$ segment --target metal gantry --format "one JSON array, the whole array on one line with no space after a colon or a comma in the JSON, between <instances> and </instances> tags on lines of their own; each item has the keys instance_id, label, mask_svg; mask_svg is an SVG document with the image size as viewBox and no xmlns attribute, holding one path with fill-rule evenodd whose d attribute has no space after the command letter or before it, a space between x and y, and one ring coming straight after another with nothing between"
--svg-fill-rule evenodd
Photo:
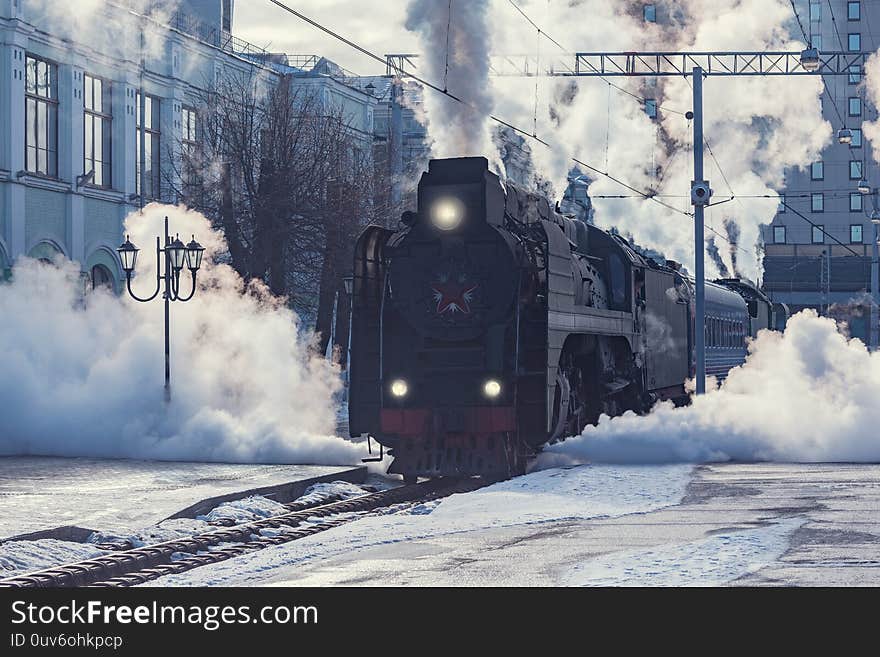
<instances>
[{"instance_id":1,"label":"metal gantry","mask_svg":"<svg viewBox=\"0 0 880 657\"><path fill-rule=\"evenodd\" d=\"M850 75L857 72L862 75L869 53L859 52L838 52L820 53L817 49L810 48L801 52L738 51L734 52L580 52L539 61L535 55L492 56L490 70L492 75L530 77L538 76L561 77L681 77L693 79L693 111L687 117L693 119L694 141L694 178L691 185L691 199L694 206L695 268L695 312L696 394L705 394L705 273L704 212L711 199L709 183L703 176L703 152L704 148L702 82L705 77ZM387 75L404 76L416 66L418 55L386 55Z\"/></svg>"},{"instance_id":2,"label":"metal gantry","mask_svg":"<svg viewBox=\"0 0 880 657\"><path fill-rule=\"evenodd\" d=\"M560 56L514 55L491 55L490 60L490 74L494 76L527 77L555 77L576 76L628 77L691 76L694 68L699 67L705 75L727 76L843 75L855 71L855 67L863 67L868 54L860 52L842 52L816 53L818 61L805 67L802 52L739 51L735 52L695 52L578 52ZM403 76L416 71L419 54L386 54L386 74L390 76Z\"/></svg>"}]
</instances>

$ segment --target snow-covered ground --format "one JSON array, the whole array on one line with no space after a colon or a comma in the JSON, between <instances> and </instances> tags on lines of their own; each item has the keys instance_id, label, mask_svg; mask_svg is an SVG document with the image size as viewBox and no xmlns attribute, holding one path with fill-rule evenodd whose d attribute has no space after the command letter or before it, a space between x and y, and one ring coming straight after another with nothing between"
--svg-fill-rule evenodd
<instances>
[{"instance_id":1,"label":"snow-covered ground","mask_svg":"<svg viewBox=\"0 0 880 657\"><path fill-rule=\"evenodd\" d=\"M157 581L153 585L386 585L455 586L638 585L661 586L750 584L755 585L880 584L880 466L836 464L763 464L686 466L586 466L542 471L472 493L378 517L368 517L314 536Z\"/></svg>"},{"instance_id":2,"label":"snow-covered ground","mask_svg":"<svg viewBox=\"0 0 880 657\"><path fill-rule=\"evenodd\" d=\"M373 574L368 583L383 584L382 572L397 572L385 558L402 549L404 553L398 569L403 569L407 560L414 558L427 559L432 549L417 546L414 553L409 550L412 543L442 545L448 539L472 538L478 546L482 532L526 528L530 533L558 523L595 518L606 518L645 513L677 504L684 494L692 468L689 464L660 466L587 466L540 471L470 493L457 495L435 502L404 508L395 513L368 517L292 543L267 549L229 561L155 581L153 585L247 585L300 583L314 585L335 583L318 575L301 582L303 566L318 564L340 557L356 558L355 569L363 576ZM522 577L529 569L529 562L520 562L513 572L495 582L492 570L486 573L487 581L461 581L441 571L439 580L418 582L422 584L523 584Z\"/></svg>"},{"instance_id":3,"label":"snow-covered ground","mask_svg":"<svg viewBox=\"0 0 880 657\"><path fill-rule=\"evenodd\" d=\"M351 468L327 466L247 465L205 463L181 463L127 460L109 460L37 457L1 457L0 462L0 539L70 525L105 531L125 531L154 524L201 500L230 493L342 472Z\"/></svg>"},{"instance_id":4,"label":"snow-covered ground","mask_svg":"<svg viewBox=\"0 0 880 657\"><path fill-rule=\"evenodd\" d=\"M527 586L791 584L880 584L880 465L774 464L740 464L640 466L589 465L540 471L474 492L420 505L400 505L380 515L368 515L316 535L154 581L148 585L368 585ZM283 511L275 502L260 497L222 505L199 519L168 521L122 536L139 545L209 529L208 518L242 522ZM95 544L38 541L0 544L0 572L6 575L95 555ZM367 491L349 484L332 484L312 493L312 497L331 492L356 495Z\"/></svg>"},{"instance_id":5,"label":"snow-covered ground","mask_svg":"<svg viewBox=\"0 0 880 657\"><path fill-rule=\"evenodd\" d=\"M222 503L205 514L192 519L184 518L165 520L157 524L136 529L94 532L82 543L52 539L9 541L0 544L0 578L6 578L50 567L91 558L105 553L98 545L106 543L129 543L133 548L181 538L216 529L214 522L232 522L240 524L288 512L284 505L261 496L252 496L246 498ZM366 494L366 490L357 485L342 481L313 484L298 500L307 503L319 503L330 495L348 498Z\"/></svg>"}]
</instances>

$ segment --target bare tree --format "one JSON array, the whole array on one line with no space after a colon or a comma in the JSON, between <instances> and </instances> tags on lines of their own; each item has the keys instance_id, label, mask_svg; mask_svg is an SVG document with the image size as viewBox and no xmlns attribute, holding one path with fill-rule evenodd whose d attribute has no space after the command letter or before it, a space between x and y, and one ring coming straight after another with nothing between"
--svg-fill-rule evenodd
<instances>
[{"instance_id":1,"label":"bare tree","mask_svg":"<svg viewBox=\"0 0 880 657\"><path fill-rule=\"evenodd\" d=\"M370 222L389 223L388 194L376 188L387 183L373 167L372 139L359 135L341 108L323 100L319 92L291 75L272 80L257 70L227 75L196 97L198 136L196 144L181 142L170 181L182 202L203 212L224 233L229 249L229 262L246 280L256 278L265 282L273 293L284 298L303 317L314 318L319 340L316 346L323 354L333 333L337 347L346 345L348 337L348 301L344 297L342 281L350 271L354 243L363 226Z\"/></svg>"}]
</instances>

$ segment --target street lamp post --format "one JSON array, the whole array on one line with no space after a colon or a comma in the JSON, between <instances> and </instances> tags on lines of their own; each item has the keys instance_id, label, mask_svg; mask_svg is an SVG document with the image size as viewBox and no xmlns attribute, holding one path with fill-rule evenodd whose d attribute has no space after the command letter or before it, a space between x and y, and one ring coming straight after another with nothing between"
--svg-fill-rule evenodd
<instances>
[{"instance_id":1,"label":"street lamp post","mask_svg":"<svg viewBox=\"0 0 880 657\"><path fill-rule=\"evenodd\" d=\"M189 244L184 245L177 236L172 243L169 233L169 223L167 215L164 222L164 248L162 248L161 237L156 237L156 291L147 298L138 297L133 291L131 285L132 274L135 268L139 250L126 236L126 241L117 249L126 275L126 287L131 297L140 302L151 302L162 290L164 302L165 374L165 401L170 402L170 301L186 302L193 298L196 288L196 278L205 249L193 238ZM192 286L189 295L183 298L180 293L180 275L185 264L188 268L192 278Z\"/></svg>"}]
</instances>

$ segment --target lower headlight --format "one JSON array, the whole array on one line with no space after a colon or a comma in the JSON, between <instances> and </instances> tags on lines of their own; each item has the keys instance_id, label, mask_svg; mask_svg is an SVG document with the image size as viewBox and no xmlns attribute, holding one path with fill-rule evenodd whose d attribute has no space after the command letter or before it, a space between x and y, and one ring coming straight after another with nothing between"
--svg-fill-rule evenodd
<instances>
[{"instance_id":1,"label":"lower headlight","mask_svg":"<svg viewBox=\"0 0 880 657\"><path fill-rule=\"evenodd\" d=\"M485 396L491 399L497 398L501 394L502 388L501 383L495 379L491 379L486 381L483 387L483 392Z\"/></svg>"},{"instance_id":2,"label":"lower headlight","mask_svg":"<svg viewBox=\"0 0 880 657\"><path fill-rule=\"evenodd\" d=\"M408 392L408 387L407 382L401 379L397 379L392 382L390 388L391 393L394 397L398 398L402 398L406 396Z\"/></svg>"}]
</instances>

